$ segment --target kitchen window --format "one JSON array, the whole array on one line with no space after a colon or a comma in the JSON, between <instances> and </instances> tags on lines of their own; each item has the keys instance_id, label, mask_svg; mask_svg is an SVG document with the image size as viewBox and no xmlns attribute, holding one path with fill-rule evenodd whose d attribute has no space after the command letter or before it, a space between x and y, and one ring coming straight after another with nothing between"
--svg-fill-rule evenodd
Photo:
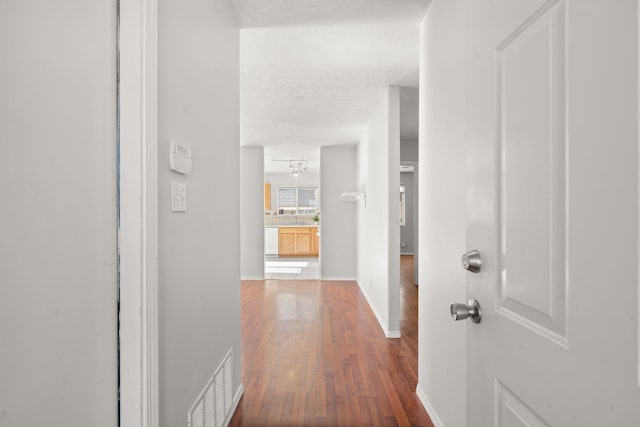
<instances>
[{"instance_id":1,"label":"kitchen window","mask_svg":"<svg viewBox=\"0 0 640 427\"><path fill-rule=\"evenodd\" d=\"M278 205L279 213L284 214L297 214L301 215L310 214L315 214L317 209L317 189L315 188L287 187L280 187L278 190Z\"/></svg>"}]
</instances>

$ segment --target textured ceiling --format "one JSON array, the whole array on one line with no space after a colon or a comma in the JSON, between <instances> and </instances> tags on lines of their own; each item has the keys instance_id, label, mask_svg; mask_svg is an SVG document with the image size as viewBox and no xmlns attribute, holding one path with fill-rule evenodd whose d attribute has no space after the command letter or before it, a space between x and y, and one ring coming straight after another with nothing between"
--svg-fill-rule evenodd
<instances>
[{"instance_id":1,"label":"textured ceiling","mask_svg":"<svg viewBox=\"0 0 640 427\"><path fill-rule=\"evenodd\" d=\"M241 145L267 146L279 152L292 152L325 145L356 144L385 87L392 85L417 87L419 72L419 26L428 6L429 0L233 0L242 28L240 32L240 53ZM417 90L401 90L402 114L415 108L415 120L402 117L402 139L417 140Z\"/></svg>"}]
</instances>

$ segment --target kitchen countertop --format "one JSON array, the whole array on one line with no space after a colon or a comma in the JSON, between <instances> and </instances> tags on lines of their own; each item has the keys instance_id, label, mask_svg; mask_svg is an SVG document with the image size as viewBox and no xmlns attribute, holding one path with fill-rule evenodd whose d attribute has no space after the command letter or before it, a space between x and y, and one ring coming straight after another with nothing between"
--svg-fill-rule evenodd
<instances>
[{"instance_id":1,"label":"kitchen countertop","mask_svg":"<svg viewBox=\"0 0 640 427\"><path fill-rule=\"evenodd\" d=\"M296 227L296 228L309 227L319 227L319 225L309 225L293 224L289 225L285 224L275 224L271 225L265 224L264 227L267 228L274 228L287 227L291 228Z\"/></svg>"}]
</instances>

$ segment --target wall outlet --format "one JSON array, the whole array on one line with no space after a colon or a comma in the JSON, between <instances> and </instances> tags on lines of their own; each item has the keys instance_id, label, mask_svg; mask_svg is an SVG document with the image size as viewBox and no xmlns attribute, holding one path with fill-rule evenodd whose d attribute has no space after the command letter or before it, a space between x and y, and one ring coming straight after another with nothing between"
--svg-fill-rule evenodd
<instances>
[{"instance_id":1,"label":"wall outlet","mask_svg":"<svg viewBox=\"0 0 640 427\"><path fill-rule=\"evenodd\" d=\"M406 242L402 241L401 244L401 248L406 248Z\"/></svg>"}]
</instances>

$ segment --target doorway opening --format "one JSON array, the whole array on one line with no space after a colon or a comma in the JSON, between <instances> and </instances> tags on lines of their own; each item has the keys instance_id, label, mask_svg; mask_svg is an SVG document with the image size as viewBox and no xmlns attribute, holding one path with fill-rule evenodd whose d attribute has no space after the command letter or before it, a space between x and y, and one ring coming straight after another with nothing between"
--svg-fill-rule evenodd
<instances>
[{"instance_id":1,"label":"doorway opening","mask_svg":"<svg viewBox=\"0 0 640 427\"><path fill-rule=\"evenodd\" d=\"M320 189L319 148L292 151L265 147L264 154L264 261L264 277L268 280L320 280Z\"/></svg>"},{"instance_id":2,"label":"doorway opening","mask_svg":"<svg viewBox=\"0 0 640 427\"><path fill-rule=\"evenodd\" d=\"M400 195L399 199L400 235L400 251L401 257L411 257L416 259L412 261L413 277L412 279L414 284L418 284L417 264L418 242L418 171L418 165L416 161L405 161L401 163L400 172Z\"/></svg>"}]
</instances>

